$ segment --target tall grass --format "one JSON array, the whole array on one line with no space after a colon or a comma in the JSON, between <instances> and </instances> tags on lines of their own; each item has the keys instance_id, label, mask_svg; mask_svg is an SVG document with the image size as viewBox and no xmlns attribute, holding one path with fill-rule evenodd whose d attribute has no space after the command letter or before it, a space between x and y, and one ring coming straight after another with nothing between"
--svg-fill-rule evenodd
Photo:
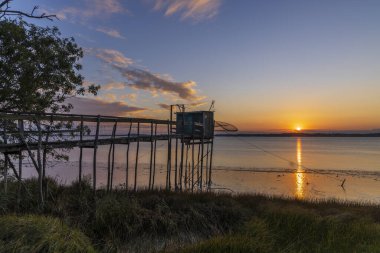
<instances>
[{"instance_id":1,"label":"tall grass","mask_svg":"<svg viewBox=\"0 0 380 253\"><path fill-rule=\"evenodd\" d=\"M0 217L0 252L8 253L9 252L27 253L32 252L39 252L43 253L54 252L95 252L94 248L92 247L90 239L81 232L79 230L70 228L57 218L30 215L24 216L6 215Z\"/></svg>"},{"instance_id":2,"label":"tall grass","mask_svg":"<svg viewBox=\"0 0 380 253\"><path fill-rule=\"evenodd\" d=\"M75 183L69 186L62 186L49 178L44 207L38 204L38 195L37 180L26 180L19 196L17 182L9 182L6 196L0 189L0 217L13 220L14 215L29 217L31 215L55 217L64 225L82 233L89 238L95 249L104 252L155 252L160 251L177 252L181 250L186 252L374 252L378 251L380 211L378 206L361 203L342 203L338 201L305 201L256 195L235 195L212 193L181 193L162 191L147 191L129 192L119 189L108 193L100 188L94 197L89 182Z\"/></svg>"},{"instance_id":3,"label":"tall grass","mask_svg":"<svg viewBox=\"0 0 380 253\"><path fill-rule=\"evenodd\" d=\"M358 252L380 252L380 225L365 219L355 218L345 223L340 216L328 216L324 217L304 211L300 212L295 210L282 212L277 210L276 212L271 211L267 213L254 218L245 225L244 229L234 234L216 237L188 247L180 251L183 253L193 252L198 253L240 253L247 252L264 253L277 252L322 253L327 252L331 253Z\"/></svg>"}]
</instances>

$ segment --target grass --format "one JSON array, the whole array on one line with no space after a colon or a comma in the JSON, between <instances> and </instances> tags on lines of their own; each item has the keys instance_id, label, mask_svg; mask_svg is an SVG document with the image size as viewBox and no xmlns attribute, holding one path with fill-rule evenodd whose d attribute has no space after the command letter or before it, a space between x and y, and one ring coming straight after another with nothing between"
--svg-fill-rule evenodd
<instances>
[{"instance_id":1,"label":"grass","mask_svg":"<svg viewBox=\"0 0 380 253\"><path fill-rule=\"evenodd\" d=\"M19 253L26 252L95 252L90 240L90 239L81 232L79 230L70 228L60 220L55 218L31 215L18 216L12 215L5 215L0 217L0 252L17 252Z\"/></svg>"},{"instance_id":2,"label":"grass","mask_svg":"<svg viewBox=\"0 0 380 253\"><path fill-rule=\"evenodd\" d=\"M304 201L255 195L236 195L209 193L190 194L161 191L150 191L126 192L122 190L115 190L109 193L99 189L94 198L89 182L75 183L70 186L59 185L53 180L48 181L49 188L44 207L37 203L37 181L32 179L25 181L27 191L23 190L20 201L17 200L17 183L9 183L9 191L6 195L0 190L0 227L7 223L16 225L9 225L6 230L0 232L2 243L17 241L16 246L8 252L22 252L23 246L32 248L42 245L45 239L23 236L30 227L43 237L47 227L53 227L57 237L51 236L46 245L53 241L62 242L58 237L69 238L75 234L78 241L73 243L87 252L91 252L91 246L98 252L311 252L380 252L380 210L378 206L361 203L343 203L336 201ZM44 246L44 252L61 252L49 246ZM20 224L24 224L24 230L18 230ZM53 224L48 226L42 224Z\"/></svg>"},{"instance_id":3,"label":"grass","mask_svg":"<svg viewBox=\"0 0 380 253\"><path fill-rule=\"evenodd\" d=\"M266 215L260 218L256 217L246 224L243 230L235 234L216 237L186 248L181 251L182 253L189 252L207 253L220 252L232 252L236 253L245 252L260 252L264 253L277 252L344 252L380 252L380 226L369 221L357 220L347 223L343 223L338 219L331 217L324 217L316 216L305 213L285 213L280 212Z\"/></svg>"}]
</instances>

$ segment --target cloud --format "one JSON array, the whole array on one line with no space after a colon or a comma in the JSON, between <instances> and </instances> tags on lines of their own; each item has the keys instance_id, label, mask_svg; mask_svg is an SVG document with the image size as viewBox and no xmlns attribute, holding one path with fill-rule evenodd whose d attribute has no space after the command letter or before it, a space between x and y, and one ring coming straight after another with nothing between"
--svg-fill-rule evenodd
<instances>
[{"instance_id":1,"label":"cloud","mask_svg":"<svg viewBox=\"0 0 380 253\"><path fill-rule=\"evenodd\" d=\"M187 107L199 107L207 104L207 102L196 102L194 103L186 104ZM170 105L168 104L160 103L158 104L157 104L160 108L168 110L170 110Z\"/></svg>"},{"instance_id":2,"label":"cloud","mask_svg":"<svg viewBox=\"0 0 380 253\"><path fill-rule=\"evenodd\" d=\"M137 94L136 93L122 94L121 95L112 93L104 93L106 94L101 94L95 97L94 99L109 103L109 102L124 101L128 99L129 100L135 102L137 98Z\"/></svg>"},{"instance_id":3,"label":"cloud","mask_svg":"<svg viewBox=\"0 0 380 253\"><path fill-rule=\"evenodd\" d=\"M75 7L67 7L55 13L59 19L85 19L95 17L104 16L108 16L114 14L118 14L128 12L128 10L122 5L120 0L84 0L79 2L84 2L84 6L81 6L81 8Z\"/></svg>"},{"instance_id":4,"label":"cloud","mask_svg":"<svg viewBox=\"0 0 380 253\"><path fill-rule=\"evenodd\" d=\"M125 83L119 82L112 82L101 86L101 90L103 91L116 90L121 90L125 88L126 87Z\"/></svg>"},{"instance_id":5,"label":"cloud","mask_svg":"<svg viewBox=\"0 0 380 253\"><path fill-rule=\"evenodd\" d=\"M109 102L113 102L117 101L117 96L115 94L111 93L108 93L104 94L95 98L95 99L103 101L109 103Z\"/></svg>"},{"instance_id":6,"label":"cloud","mask_svg":"<svg viewBox=\"0 0 380 253\"><path fill-rule=\"evenodd\" d=\"M170 105L162 103L158 104L157 104L160 108L168 110L170 110Z\"/></svg>"},{"instance_id":7,"label":"cloud","mask_svg":"<svg viewBox=\"0 0 380 253\"><path fill-rule=\"evenodd\" d=\"M122 39L125 39L125 37L120 34L120 32L114 29L110 28L103 27L99 27L95 30L101 32L111 37Z\"/></svg>"},{"instance_id":8,"label":"cloud","mask_svg":"<svg viewBox=\"0 0 380 253\"><path fill-rule=\"evenodd\" d=\"M154 94L157 93L165 93L176 94L181 98L187 100L197 100L201 99L197 96L197 91L193 88L197 85L194 81L180 82L176 82L165 79L158 75L145 70L134 68L125 68L117 66L113 66L129 81L125 84L132 88L150 91Z\"/></svg>"},{"instance_id":9,"label":"cloud","mask_svg":"<svg viewBox=\"0 0 380 253\"><path fill-rule=\"evenodd\" d=\"M212 18L218 14L219 8L221 4L221 0L155 0L154 10L159 11L164 11L165 16L171 16L175 14L179 14L183 20L186 19L192 19L196 21L199 21Z\"/></svg>"},{"instance_id":10,"label":"cloud","mask_svg":"<svg viewBox=\"0 0 380 253\"><path fill-rule=\"evenodd\" d=\"M136 89L150 91L154 97L159 93L174 95L186 100L199 101L205 97L199 97L195 88L197 84L193 81L181 82L175 82L170 76L153 73L147 70L138 68L131 66L134 63L132 59L126 57L119 51L107 49L88 49L87 52L94 55L105 62L111 65L111 67L118 71L127 80L124 85ZM110 87L114 87L114 85L110 85Z\"/></svg>"},{"instance_id":11,"label":"cloud","mask_svg":"<svg viewBox=\"0 0 380 253\"><path fill-rule=\"evenodd\" d=\"M111 64L115 66L126 67L132 64L133 64L133 60L124 56L122 53L116 50L111 49L107 49L89 48L90 49L86 49L86 52L90 54L94 55L105 62Z\"/></svg>"},{"instance_id":12,"label":"cloud","mask_svg":"<svg viewBox=\"0 0 380 253\"><path fill-rule=\"evenodd\" d=\"M106 115L117 116L125 116L131 113L135 113L144 111L147 109L133 106L129 106L129 105L123 102L107 102L103 100L80 97L74 97L67 100L67 101L74 105L74 109L70 112L74 113L81 114Z\"/></svg>"},{"instance_id":13,"label":"cloud","mask_svg":"<svg viewBox=\"0 0 380 253\"><path fill-rule=\"evenodd\" d=\"M119 97L120 99L124 100L128 99L134 102L135 102L137 98L137 94L135 93L131 93L129 94L120 95Z\"/></svg>"}]
</instances>

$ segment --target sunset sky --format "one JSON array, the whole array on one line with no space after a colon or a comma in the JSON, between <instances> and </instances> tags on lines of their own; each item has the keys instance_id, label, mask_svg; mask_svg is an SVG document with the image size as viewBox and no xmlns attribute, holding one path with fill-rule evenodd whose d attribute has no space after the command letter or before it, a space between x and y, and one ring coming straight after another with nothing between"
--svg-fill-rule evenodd
<instances>
[{"instance_id":1,"label":"sunset sky","mask_svg":"<svg viewBox=\"0 0 380 253\"><path fill-rule=\"evenodd\" d=\"M15 0L12 6L29 12L33 5L40 5L39 11L57 14L60 20L52 21L32 21L37 24L58 26L64 36L73 36L85 52L83 73L87 83L96 83L103 87L97 99L90 98L74 99L75 112L94 114L109 114L138 117L168 118L168 114L165 105L179 103L202 105L194 108L207 109L211 101L215 99L216 119L232 123L244 131L267 131L293 129L297 128L333 130L354 129L380 129L380 0L352 1L348 0L320 1L260 0L81 0L71 1L43 0L33 1Z\"/></svg>"}]
</instances>

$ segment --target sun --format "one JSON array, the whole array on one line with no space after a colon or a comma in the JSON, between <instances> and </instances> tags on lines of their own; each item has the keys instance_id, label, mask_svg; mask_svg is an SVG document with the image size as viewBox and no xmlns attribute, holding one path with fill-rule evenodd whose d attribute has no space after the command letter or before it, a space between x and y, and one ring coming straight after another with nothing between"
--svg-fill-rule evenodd
<instances>
[{"instance_id":1,"label":"sun","mask_svg":"<svg viewBox=\"0 0 380 253\"><path fill-rule=\"evenodd\" d=\"M294 129L299 132L303 129L299 126L298 126Z\"/></svg>"}]
</instances>

